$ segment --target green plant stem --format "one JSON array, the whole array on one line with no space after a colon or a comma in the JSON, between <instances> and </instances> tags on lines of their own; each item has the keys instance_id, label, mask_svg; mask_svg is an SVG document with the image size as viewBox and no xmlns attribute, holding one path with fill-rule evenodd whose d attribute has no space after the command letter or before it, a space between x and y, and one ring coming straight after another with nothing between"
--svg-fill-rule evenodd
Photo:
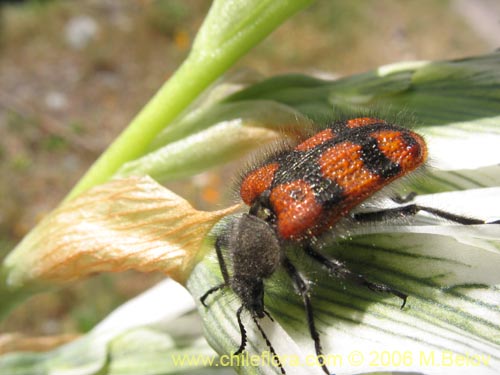
<instances>
[{"instance_id":1,"label":"green plant stem","mask_svg":"<svg viewBox=\"0 0 500 375\"><path fill-rule=\"evenodd\" d=\"M71 199L95 185L105 182L126 162L142 156L156 135L187 107L198 95L221 75L249 50L263 39L281 23L299 10L310 4L313 0L239 0L228 2L224 0L214 1L210 11L194 42L192 51L189 56L170 80L163 85L157 93L109 148L105 151L68 195L66 199Z\"/></svg>"},{"instance_id":2,"label":"green plant stem","mask_svg":"<svg viewBox=\"0 0 500 375\"><path fill-rule=\"evenodd\" d=\"M8 272L3 265L0 269L0 321L4 319L10 312L14 308L32 295L44 289L41 287L27 286L27 285L20 288L10 288L7 280L8 276Z\"/></svg>"}]
</instances>

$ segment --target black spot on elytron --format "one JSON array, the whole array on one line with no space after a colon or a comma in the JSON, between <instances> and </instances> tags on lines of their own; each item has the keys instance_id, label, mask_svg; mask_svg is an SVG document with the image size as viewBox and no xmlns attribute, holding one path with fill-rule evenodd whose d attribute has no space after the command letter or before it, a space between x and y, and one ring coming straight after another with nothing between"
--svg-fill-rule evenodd
<instances>
[{"instance_id":1,"label":"black spot on elytron","mask_svg":"<svg viewBox=\"0 0 500 375\"><path fill-rule=\"evenodd\" d=\"M329 179L324 178L320 169L318 158L321 154L322 150L318 148L304 151L293 151L276 160L280 166L276 172L272 183L271 190L277 186L299 180L303 181L309 185L313 191L316 202L321 205L332 206L339 203L344 199L343 190L337 183ZM296 198L300 201L300 196Z\"/></svg>"},{"instance_id":2,"label":"black spot on elytron","mask_svg":"<svg viewBox=\"0 0 500 375\"><path fill-rule=\"evenodd\" d=\"M385 154L379 149L378 144L376 139L370 137L365 140L361 146L361 158L366 168L370 170L373 173L384 179L388 179L397 175L401 172L401 168L398 164L393 162L387 158Z\"/></svg>"},{"instance_id":3,"label":"black spot on elytron","mask_svg":"<svg viewBox=\"0 0 500 375\"><path fill-rule=\"evenodd\" d=\"M420 155L422 151L420 146L418 142L416 141L414 137L410 136L412 135L408 133L403 133L402 137L407 147L407 148L411 148L415 146L418 146L418 155L412 155L415 157L419 157L422 155Z\"/></svg>"},{"instance_id":4,"label":"black spot on elytron","mask_svg":"<svg viewBox=\"0 0 500 375\"><path fill-rule=\"evenodd\" d=\"M312 188L314 192L316 201L321 204L324 209L328 209L337 205L345 199L344 194L344 189L335 182L327 178L325 178L321 175L315 175L309 176L306 180Z\"/></svg>"}]
</instances>

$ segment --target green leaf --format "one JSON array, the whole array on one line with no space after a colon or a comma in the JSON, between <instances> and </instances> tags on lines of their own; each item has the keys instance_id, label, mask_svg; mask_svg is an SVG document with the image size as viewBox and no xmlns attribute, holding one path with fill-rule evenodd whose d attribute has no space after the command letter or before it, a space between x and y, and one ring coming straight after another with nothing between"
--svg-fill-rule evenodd
<instances>
[{"instance_id":1,"label":"green leaf","mask_svg":"<svg viewBox=\"0 0 500 375\"><path fill-rule=\"evenodd\" d=\"M191 176L212 167L245 155L259 143L266 144L278 139L278 135L274 132L263 129L242 126L240 122L237 120L232 122L226 122L168 145L143 157L125 164L121 167L115 176L121 178L136 175L148 175L160 181L166 181Z\"/></svg>"},{"instance_id":2,"label":"green leaf","mask_svg":"<svg viewBox=\"0 0 500 375\"><path fill-rule=\"evenodd\" d=\"M271 101L252 100L234 103L222 103L216 102L208 105L204 102L200 103L200 107L194 109L189 113L174 122L157 137L152 145L152 151L169 144L182 139L222 123L237 122L242 125L268 128L276 131L283 130L289 133L297 132L305 126L309 125L310 121L299 112L287 106ZM217 85L210 93L218 90Z\"/></svg>"},{"instance_id":3,"label":"green leaf","mask_svg":"<svg viewBox=\"0 0 500 375\"><path fill-rule=\"evenodd\" d=\"M173 125L174 132L165 131L155 144L156 149L143 157L127 163L117 172L116 177L123 177L135 175L148 175L158 180L165 181L193 175L214 166L222 164L246 155L257 147L261 147L279 139L282 135L278 131L292 135L297 133L311 122L303 116L290 108L274 102L257 100L245 102L216 104L210 107L196 111L184 117ZM179 139L178 129L182 129L184 137Z\"/></svg>"},{"instance_id":4,"label":"green leaf","mask_svg":"<svg viewBox=\"0 0 500 375\"><path fill-rule=\"evenodd\" d=\"M406 189L419 193L426 194L434 192L441 192L462 190L489 187L500 186L500 168L497 164L492 166L477 169L461 170L443 171L430 168L425 175L425 178L418 179L409 182Z\"/></svg>"},{"instance_id":5,"label":"green leaf","mask_svg":"<svg viewBox=\"0 0 500 375\"><path fill-rule=\"evenodd\" d=\"M227 101L258 99L273 100L292 107L313 118L330 117L337 111L352 112L369 109L381 110L386 113L410 112L416 119L416 125L426 126L447 124L497 116L500 114L500 51L489 54L460 60L429 62L404 62L381 67L373 71L332 81L318 79L300 75L289 75L274 77L242 90L230 96Z\"/></svg>"}]
</instances>

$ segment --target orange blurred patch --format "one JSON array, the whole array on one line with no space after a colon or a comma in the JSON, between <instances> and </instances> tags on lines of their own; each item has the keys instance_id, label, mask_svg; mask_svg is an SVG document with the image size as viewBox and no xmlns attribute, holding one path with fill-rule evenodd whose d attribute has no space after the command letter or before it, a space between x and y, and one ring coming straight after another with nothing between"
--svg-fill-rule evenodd
<instances>
[{"instance_id":1,"label":"orange blurred patch","mask_svg":"<svg viewBox=\"0 0 500 375\"><path fill-rule=\"evenodd\" d=\"M178 31L176 31L174 35L174 42L176 46L179 50L183 50L183 51L188 49L190 45L190 37L188 33L182 30Z\"/></svg>"},{"instance_id":2,"label":"orange blurred patch","mask_svg":"<svg viewBox=\"0 0 500 375\"><path fill-rule=\"evenodd\" d=\"M216 189L212 187L207 187L202 190L201 197L205 202L211 204L215 204L219 202L220 198L220 192Z\"/></svg>"}]
</instances>

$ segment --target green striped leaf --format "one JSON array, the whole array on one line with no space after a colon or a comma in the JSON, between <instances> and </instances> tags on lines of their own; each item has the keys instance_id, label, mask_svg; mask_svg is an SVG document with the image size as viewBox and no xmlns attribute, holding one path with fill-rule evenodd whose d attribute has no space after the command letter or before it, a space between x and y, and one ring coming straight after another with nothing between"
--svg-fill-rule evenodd
<instances>
[{"instance_id":1,"label":"green striped leaf","mask_svg":"<svg viewBox=\"0 0 500 375\"><path fill-rule=\"evenodd\" d=\"M339 231L332 244L324 247L323 251L331 257L342 260L354 271L362 274L372 281L383 282L409 294L407 305L403 310L399 298L377 293L331 276L319 265L310 259L299 249L290 248L286 252L293 262L310 281L312 289L311 298L326 357L331 361L330 370L337 374L364 373L379 371L411 371L433 374L449 373L460 374L470 373L495 374L500 365L500 224L468 226L446 223L421 213L412 221L355 226L351 223L348 231ZM321 373L317 365L307 364L315 353L312 341L309 336L303 305L286 274L279 269L266 284L265 304L275 322L263 319L264 328L288 373ZM208 298L208 308L199 305L211 345L221 354L232 354L240 345L240 334L235 314L241 303L229 289ZM489 204L494 197L498 201L500 187L463 192L445 193L418 197L417 202L421 204L439 203L436 207L449 207L459 199L467 204L455 214L484 215L498 220L498 206ZM222 281L216 257L213 253L197 266L187 285L194 296L199 298L206 290ZM247 313L244 322L250 338L248 348L250 354L262 359L263 368L245 366L238 369L240 373L279 373L279 369L266 363L261 353L269 350Z\"/></svg>"},{"instance_id":2,"label":"green striped leaf","mask_svg":"<svg viewBox=\"0 0 500 375\"><path fill-rule=\"evenodd\" d=\"M233 102L243 100L260 99L273 100L299 110L312 118L323 116L330 117L334 111L350 111L369 108L383 110L387 113L397 113L402 110L411 112L419 123L425 126L433 126L497 116L500 112L500 51L489 54L460 60L429 62L404 62L381 67L373 71L332 81L318 79L300 75L287 75L270 78L232 95L226 100Z\"/></svg>"},{"instance_id":3,"label":"green striped leaf","mask_svg":"<svg viewBox=\"0 0 500 375\"><path fill-rule=\"evenodd\" d=\"M494 165L488 167L466 170L443 171L439 170L430 170L425 175L425 180L421 179L409 182L408 190L418 192L423 194L435 192L453 191L489 187L500 186L500 169L498 165Z\"/></svg>"}]
</instances>

